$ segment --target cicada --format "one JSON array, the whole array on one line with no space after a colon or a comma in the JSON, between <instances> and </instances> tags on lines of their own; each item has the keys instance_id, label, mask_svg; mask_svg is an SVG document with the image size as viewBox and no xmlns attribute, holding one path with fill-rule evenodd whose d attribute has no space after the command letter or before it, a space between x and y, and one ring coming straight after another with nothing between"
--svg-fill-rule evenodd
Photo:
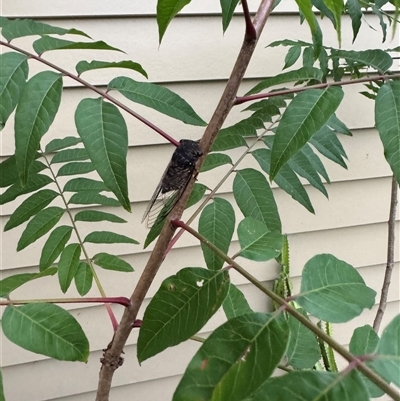
<instances>
[{"instance_id":1,"label":"cicada","mask_svg":"<svg viewBox=\"0 0 400 401\"><path fill-rule=\"evenodd\" d=\"M155 191L143 216L142 223L147 217L147 227L151 227L155 220L159 211L162 207L162 214L166 217L172 210L185 190L190 180L195 168L196 162L203 154L197 141L183 139L175 150L169 163Z\"/></svg>"}]
</instances>

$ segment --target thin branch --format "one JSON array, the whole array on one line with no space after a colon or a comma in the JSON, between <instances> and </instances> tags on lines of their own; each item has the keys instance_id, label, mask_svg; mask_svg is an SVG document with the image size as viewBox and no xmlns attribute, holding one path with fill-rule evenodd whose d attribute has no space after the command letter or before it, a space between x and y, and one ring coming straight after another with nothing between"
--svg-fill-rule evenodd
<instances>
[{"instance_id":1,"label":"thin branch","mask_svg":"<svg viewBox=\"0 0 400 401\"><path fill-rule=\"evenodd\" d=\"M119 101L105 92L99 89L95 86L84 80L79 76L75 75L64 69L48 61L37 55L24 50L17 47L9 43L0 40L0 44L14 50L27 56L28 57L46 65L51 68L76 81L82 85L87 87L109 101L117 106L149 127L155 131L166 139L175 146L179 146L179 142L177 141L158 127L146 119L135 112L124 104Z\"/></svg>"},{"instance_id":2,"label":"thin branch","mask_svg":"<svg viewBox=\"0 0 400 401\"><path fill-rule=\"evenodd\" d=\"M243 276L279 305L283 307L290 314L294 317L337 352L350 363L358 365L358 369L368 378L395 400L400 401L400 394L384 380L367 366L359 361L359 359L353 355L344 347L337 342L293 307L284 299L280 297L271 290L265 286L230 257L225 254L208 240L192 228L186 225L184 222L174 220L173 224L186 230L198 239L218 256L224 260Z\"/></svg>"},{"instance_id":3,"label":"thin branch","mask_svg":"<svg viewBox=\"0 0 400 401\"><path fill-rule=\"evenodd\" d=\"M256 40L257 38L257 33L253 24L251 18L248 5L247 0L243 0L241 1L244 15L246 24L246 35L247 39L252 40Z\"/></svg>"},{"instance_id":4,"label":"thin branch","mask_svg":"<svg viewBox=\"0 0 400 401\"><path fill-rule=\"evenodd\" d=\"M387 261L384 279L381 294L378 310L375 318L373 323L373 327L376 333L379 331L380 326L386 308L389 289L391 281L391 278L394 266L395 242L396 211L397 207L398 199L398 184L394 175L393 175L392 179L391 194L391 199L389 216L388 225L388 238Z\"/></svg>"},{"instance_id":5,"label":"thin branch","mask_svg":"<svg viewBox=\"0 0 400 401\"><path fill-rule=\"evenodd\" d=\"M130 300L125 297L89 297L87 298L59 298L43 299L21 300L14 300L0 301L0 306L15 305L20 305L38 303L66 304L73 303L98 303L115 304L119 304L126 307L130 306Z\"/></svg>"}]
</instances>

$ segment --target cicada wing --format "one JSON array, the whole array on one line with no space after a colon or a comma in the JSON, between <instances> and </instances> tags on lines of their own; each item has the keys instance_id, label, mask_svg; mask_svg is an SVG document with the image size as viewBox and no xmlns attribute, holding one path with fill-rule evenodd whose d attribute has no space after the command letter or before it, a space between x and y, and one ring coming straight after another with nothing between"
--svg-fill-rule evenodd
<instances>
[{"instance_id":1,"label":"cicada wing","mask_svg":"<svg viewBox=\"0 0 400 401\"><path fill-rule=\"evenodd\" d=\"M172 210L176 204L180 197L181 191L171 191L167 193L160 196L156 201L153 206L150 210L148 214L146 224L147 228L151 228L156 225L163 225L166 218Z\"/></svg>"}]
</instances>

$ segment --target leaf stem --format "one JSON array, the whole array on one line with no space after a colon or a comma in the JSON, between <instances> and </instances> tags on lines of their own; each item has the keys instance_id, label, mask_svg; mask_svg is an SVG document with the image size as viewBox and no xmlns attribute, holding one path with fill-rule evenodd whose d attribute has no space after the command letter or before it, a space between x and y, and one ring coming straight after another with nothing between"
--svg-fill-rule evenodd
<instances>
[{"instance_id":1,"label":"leaf stem","mask_svg":"<svg viewBox=\"0 0 400 401\"><path fill-rule=\"evenodd\" d=\"M363 363L358 363L359 360L346 349L294 308L284 299L275 294L274 292L266 287L258 280L227 255L225 254L213 244L192 228L183 222L178 220L171 221L171 223L177 227L183 228L198 239L218 256L224 260L234 268L239 273L246 278L253 284L279 305L284 306L284 309L299 321L316 335L330 346L351 364L357 362L359 370L368 378L395 400L400 401L400 393L399 393L378 375Z\"/></svg>"},{"instance_id":2,"label":"leaf stem","mask_svg":"<svg viewBox=\"0 0 400 401\"><path fill-rule=\"evenodd\" d=\"M89 297L87 298L54 298L46 299L18 300L14 300L0 301L0 306L15 305L19 305L35 303L49 303L56 304L79 303L95 303L118 304L127 307L131 304L129 299L125 297Z\"/></svg>"},{"instance_id":3,"label":"leaf stem","mask_svg":"<svg viewBox=\"0 0 400 401\"><path fill-rule=\"evenodd\" d=\"M166 133L158 127L131 109L121 102L116 99L105 92L99 89L95 86L84 80L79 76L75 75L64 69L42 58L42 57L24 50L9 43L0 40L0 44L25 55L28 57L46 65L51 68L76 81L82 85L87 87L123 110L143 123L158 133L175 146L179 146L179 142Z\"/></svg>"},{"instance_id":4,"label":"leaf stem","mask_svg":"<svg viewBox=\"0 0 400 401\"><path fill-rule=\"evenodd\" d=\"M246 24L246 31L245 35L248 40L256 40L257 38L257 33L253 24L251 20L251 18L248 5L247 0L243 0L241 1L244 15Z\"/></svg>"}]
</instances>

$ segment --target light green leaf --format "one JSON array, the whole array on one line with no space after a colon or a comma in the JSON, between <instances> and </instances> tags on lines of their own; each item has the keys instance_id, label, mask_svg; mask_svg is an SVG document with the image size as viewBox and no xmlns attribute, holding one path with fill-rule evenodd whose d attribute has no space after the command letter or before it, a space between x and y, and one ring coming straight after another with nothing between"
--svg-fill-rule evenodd
<instances>
[{"instance_id":1,"label":"light green leaf","mask_svg":"<svg viewBox=\"0 0 400 401\"><path fill-rule=\"evenodd\" d=\"M80 262L78 266L78 268L74 277L75 285L79 294L84 297L90 290L92 286L93 278L93 274L92 269L88 264L84 262Z\"/></svg>"},{"instance_id":2,"label":"light green leaf","mask_svg":"<svg viewBox=\"0 0 400 401\"><path fill-rule=\"evenodd\" d=\"M63 250L61 254L60 260L58 264L58 276L61 290L64 294L67 291L77 271L79 264L79 260L81 252L81 248L80 244L74 243L66 246Z\"/></svg>"},{"instance_id":3,"label":"light green leaf","mask_svg":"<svg viewBox=\"0 0 400 401\"><path fill-rule=\"evenodd\" d=\"M263 222L269 230L274 231L281 232L281 223L274 197L271 189L264 175L258 171L253 169L244 169L236 172L233 185L233 191L235 199L240 209L245 217L251 217Z\"/></svg>"},{"instance_id":4,"label":"light green leaf","mask_svg":"<svg viewBox=\"0 0 400 401\"><path fill-rule=\"evenodd\" d=\"M361 26L361 22L363 15L361 10L361 6L359 0L347 0L347 4L346 2L348 13L352 21L353 37L353 44L358 34L359 30Z\"/></svg>"},{"instance_id":5,"label":"light green leaf","mask_svg":"<svg viewBox=\"0 0 400 401\"><path fill-rule=\"evenodd\" d=\"M245 140L242 135L238 134L236 131L237 125L220 130L216 138L211 147L211 152L222 151L232 149L243 146L247 148L247 144ZM254 128L250 126L249 128L255 132Z\"/></svg>"},{"instance_id":6,"label":"light green leaf","mask_svg":"<svg viewBox=\"0 0 400 401\"><path fill-rule=\"evenodd\" d=\"M221 7L222 11L222 18L223 32L225 32L229 25L236 7L239 1L240 0L220 0Z\"/></svg>"},{"instance_id":7,"label":"light green leaf","mask_svg":"<svg viewBox=\"0 0 400 401\"><path fill-rule=\"evenodd\" d=\"M85 99L80 102L75 113L75 122L77 129L92 162L104 183L115 195L122 205L127 211L131 210L128 194L128 190L126 166L126 161L128 146L127 126L121 113L116 106L100 98L98 99Z\"/></svg>"},{"instance_id":8,"label":"light green leaf","mask_svg":"<svg viewBox=\"0 0 400 401\"><path fill-rule=\"evenodd\" d=\"M36 157L36 153L39 147L40 141L43 136L48 130L53 122L60 105L63 83L61 74L49 71L45 71L37 74L30 79L25 86L18 103L15 116L15 155L18 170L22 184L26 184L30 167Z\"/></svg>"},{"instance_id":9,"label":"light green leaf","mask_svg":"<svg viewBox=\"0 0 400 401\"><path fill-rule=\"evenodd\" d=\"M98 222L99 221L108 221L116 223L126 223L127 221L113 214L94 210L85 210L80 212L79 212L75 215L74 220L77 221Z\"/></svg>"},{"instance_id":10,"label":"light green leaf","mask_svg":"<svg viewBox=\"0 0 400 401\"><path fill-rule=\"evenodd\" d=\"M237 401L247 399L264 382L269 378L280 361L286 349L288 338L288 327L284 318L262 313L250 313L233 318L215 330L206 340L190 362L173 396L173 401L202 400Z\"/></svg>"},{"instance_id":11,"label":"light green leaf","mask_svg":"<svg viewBox=\"0 0 400 401\"><path fill-rule=\"evenodd\" d=\"M108 191L108 189L103 182L91 179L85 178L76 178L70 180L66 183L64 187L63 192L73 192L88 191L99 192L104 191Z\"/></svg>"},{"instance_id":12,"label":"light green leaf","mask_svg":"<svg viewBox=\"0 0 400 401\"><path fill-rule=\"evenodd\" d=\"M215 198L213 202L205 207L202 212L199 221L199 233L223 252L227 255L232 238L235 226L235 214L230 202L220 198ZM201 246L207 267L212 270L217 270L222 268L224 261L207 247L202 242Z\"/></svg>"},{"instance_id":13,"label":"light green leaf","mask_svg":"<svg viewBox=\"0 0 400 401\"><path fill-rule=\"evenodd\" d=\"M139 63L134 62L130 60L122 61L118 62L114 62L98 61L94 60L90 62L84 61L80 61L76 66L76 70L79 76L84 72L97 69L112 68L124 68L133 70L138 72L147 78L149 77L146 72Z\"/></svg>"},{"instance_id":14,"label":"light green leaf","mask_svg":"<svg viewBox=\"0 0 400 401\"><path fill-rule=\"evenodd\" d=\"M374 306L376 292L370 288L366 286L364 280L354 267L344 262L329 254L321 254L312 258L308 261L303 269L300 295L296 298L296 302L310 314L322 320L335 323L341 323L346 322L361 314L364 308L370 309Z\"/></svg>"},{"instance_id":15,"label":"light green leaf","mask_svg":"<svg viewBox=\"0 0 400 401\"><path fill-rule=\"evenodd\" d=\"M283 236L278 232L271 232L264 223L255 219L252 217L247 217L239 223L237 231L241 249L238 255L254 261L266 261L277 257L280 255L283 245Z\"/></svg>"},{"instance_id":16,"label":"light green leaf","mask_svg":"<svg viewBox=\"0 0 400 401\"><path fill-rule=\"evenodd\" d=\"M58 170L57 177L73 175L86 174L95 170L95 165L91 162L71 162L64 165Z\"/></svg>"},{"instance_id":17,"label":"light green leaf","mask_svg":"<svg viewBox=\"0 0 400 401\"><path fill-rule=\"evenodd\" d=\"M85 149L83 148L76 148L72 149L67 149L59 151L55 154L51 161L51 164L68 162L73 161L87 160L89 157Z\"/></svg>"},{"instance_id":18,"label":"light green leaf","mask_svg":"<svg viewBox=\"0 0 400 401\"><path fill-rule=\"evenodd\" d=\"M42 55L44 52L54 50L72 50L76 49L85 50L111 50L115 51L122 52L120 49L113 47L102 41L92 42L75 42L67 40L61 39L56 38L48 36L43 36L39 39L33 43L33 48L38 55Z\"/></svg>"},{"instance_id":19,"label":"light green leaf","mask_svg":"<svg viewBox=\"0 0 400 401\"><path fill-rule=\"evenodd\" d=\"M39 212L30 220L22 234L17 246L17 251L20 251L37 240L39 238L44 235L54 227L61 218L64 213L64 209L57 207L49 207L44 209Z\"/></svg>"},{"instance_id":20,"label":"light green leaf","mask_svg":"<svg viewBox=\"0 0 400 401\"><path fill-rule=\"evenodd\" d=\"M138 244L138 242L137 241L126 236L107 231L95 231L90 233L85 237L84 242L99 243L125 243Z\"/></svg>"},{"instance_id":21,"label":"light green leaf","mask_svg":"<svg viewBox=\"0 0 400 401\"><path fill-rule=\"evenodd\" d=\"M301 54L301 47L299 46L292 46L288 51L285 57L285 63L283 69L289 68L290 67L296 63Z\"/></svg>"},{"instance_id":22,"label":"light green leaf","mask_svg":"<svg viewBox=\"0 0 400 401\"><path fill-rule=\"evenodd\" d=\"M386 52L380 49L369 49L371 50L359 51L355 51L335 50L335 52L332 52L332 58L342 58L352 63L356 62L374 68L379 71L384 72L388 71L391 68L393 61L390 55Z\"/></svg>"},{"instance_id":23,"label":"light green leaf","mask_svg":"<svg viewBox=\"0 0 400 401\"><path fill-rule=\"evenodd\" d=\"M315 89L306 91L298 94L289 105L283 115L275 136L274 144L271 152L271 171L270 178L273 179L281 167L306 144L311 137L326 124L330 117L335 112L343 97L343 92L341 88L335 87L331 87L323 90Z\"/></svg>"},{"instance_id":24,"label":"light green leaf","mask_svg":"<svg viewBox=\"0 0 400 401\"><path fill-rule=\"evenodd\" d=\"M105 206L110 206L119 207L120 203L118 200L111 198L105 196L98 193L98 191L81 191L72 195L68 203L71 204L87 204L85 205L94 204L99 204Z\"/></svg>"},{"instance_id":25,"label":"light green leaf","mask_svg":"<svg viewBox=\"0 0 400 401\"><path fill-rule=\"evenodd\" d=\"M71 236L72 231L72 227L68 226L59 226L51 233L42 249L39 265L40 272L49 268L52 264L62 252Z\"/></svg>"},{"instance_id":26,"label":"light green leaf","mask_svg":"<svg viewBox=\"0 0 400 401\"><path fill-rule=\"evenodd\" d=\"M0 54L0 131L5 126L6 122L16 106L26 83L28 76L28 69L29 69L26 56L22 54L13 52Z\"/></svg>"},{"instance_id":27,"label":"light green leaf","mask_svg":"<svg viewBox=\"0 0 400 401\"><path fill-rule=\"evenodd\" d=\"M150 302L145 312L139 334L137 352L139 363L161 352L167 348L179 344L198 332L218 309L221 305L228 291L230 282L228 272L220 270L212 271L200 268L186 268L181 270L175 275L164 280L159 289Z\"/></svg>"},{"instance_id":28,"label":"light green leaf","mask_svg":"<svg viewBox=\"0 0 400 401\"><path fill-rule=\"evenodd\" d=\"M134 270L130 264L117 256L102 252L97 254L93 258L93 262L97 265L103 268L108 270L112 270L124 272L133 272Z\"/></svg>"},{"instance_id":29,"label":"light green leaf","mask_svg":"<svg viewBox=\"0 0 400 401\"><path fill-rule=\"evenodd\" d=\"M185 100L175 93L165 87L151 83L143 82L139 82L127 77L117 77L110 82L108 86L109 90L117 90L128 99L134 102L144 105L164 114L188 124L199 126L206 126L207 124L200 118L189 104Z\"/></svg>"},{"instance_id":30,"label":"light green leaf","mask_svg":"<svg viewBox=\"0 0 400 401\"><path fill-rule=\"evenodd\" d=\"M231 164L232 166L232 160L228 155L220 153L211 153L209 154L208 154L201 168L201 172L205 172L226 164Z\"/></svg>"},{"instance_id":31,"label":"light green leaf","mask_svg":"<svg viewBox=\"0 0 400 401\"><path fill-rule=\"evenodd\" d=\"M2 319L2 324L3 332L9 340L23 348L33 352L45 355L58 360L87 362L89 355L89 344L84 332L79 324L71 314L58 306L53 304L42 303L26 304L20 307L8 306L5 310Z\"/></svg>"},{"instance_id":32,"label":"light green leaf","mask_svg":"<svg viewBox=\"0 0 400 401\"><path fill-rule=\"evenodd\" d=\"M9 219L4 228L4 231L7 231L13 228L18 226L28 220L33 216L43 209L53 201L59 194L52 190L45 189L35 193L25 200L22 203L12 214Z\"/></svg>"},{"instance_id":33,"label":"light green leaf","mask_svg":"<svg viewBox=\"0 0 400 401\"><path fill-rule=\"evenodd\" d=\"M343 0L324 0L325 5L327 6L329 10L331 10L334 16L335 20L335 28L337 32L338 40L340 46L341 44L341 19L344 7L344 5Z\"/></svg>"},{"instance_id":34,"label":"light green leaf","mask_svg":"<svg viewBox=\"0 0 400 401\"><path fill-rule=\"evenodd\" d=\"M8 297L10 293L24 284L35 279L51 275L52 276L57 272L57 268L52 268L45 271L46 272L36 273L29 273L17 274L6 278L0 281L0 297L4 298Z\"/></svg>"},{"instance_id":35,"label":"light green leaf","mask_svg":"<svg viewBox=\"0 0 400 401\"><path fill-rule=\"evenodd\" d=\"M60 139L55 139L50 142L46 145L45 152L48 153L52 152L66 148L73 146L81 142L81 139L78 137L74 137L70 136Z\"/></svg>"},{"instance_id":36,"label":"light green leaf","mask_svg":"<svg viewBox=\"0 0 400 401\"><path fill-rule=\"evenodd\" d=\"M226 316L228 320L238 316L253 312L248 303L243 293L239 289L238 287L231 283L230 282L229 290L227 295L222 305Z\"/></svg>"},{"instance_id":37,"label":"light green leaf","mask_svg":"<svg viewBox=\"0 0 400 401\"><path fill-rule=\"evenodd\" d=\"M400 183L400 81L393 81L391 82L387 82L380 88L376 99L375 108L375 119L377 128L384 147L384 155L391 168L398 183Z\"/></svg>"}]
</instances>

